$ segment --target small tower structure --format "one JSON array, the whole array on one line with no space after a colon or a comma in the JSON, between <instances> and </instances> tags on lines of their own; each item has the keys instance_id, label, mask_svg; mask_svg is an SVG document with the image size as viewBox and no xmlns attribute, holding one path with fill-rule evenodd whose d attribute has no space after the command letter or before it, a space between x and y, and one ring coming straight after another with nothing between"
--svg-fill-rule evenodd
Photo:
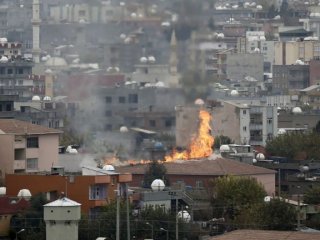
<instances>
[{"instance_id":1,"label":"small tower structure","mask_svg":"<svg viewBox=\"0 0 320 240\"><path fill-rule=\"evenodd\" d=\"M175 30L173 30L171 35L170 48L170 52L169 67L169 71L172 75L176 75L178 71L177 69L178 67L177 47L177 42L176 37Z\"/></svg>"},{"instance_id":2,"label":"small tower structure","mask_svg":"<svg viewBox=\"0 0 320 240\"><path fill-rule=\"evenodd\" d=\"M50 203L44 205L44 220L46 224L46 240L55 240L57 239L62 240L78 240L78 224L81 217L81 211L80 206L82 205L78 203L65 197L59 199Z\"/></svg>"},{"instance_id":3,"label":"small tower structure","mask_svg":"<svg viewBox=\"0 0 320 240\"><path fill-rule=\"evenodd\" d=\"M33 0L32 15L32 20L33 38L33 51L32 49L33 55L33 59L35 63L39 63L40 61L40 55L41 51L40 46L40 22L41 24L40 15L40 0Z\"/></svg>"}]
</instances>

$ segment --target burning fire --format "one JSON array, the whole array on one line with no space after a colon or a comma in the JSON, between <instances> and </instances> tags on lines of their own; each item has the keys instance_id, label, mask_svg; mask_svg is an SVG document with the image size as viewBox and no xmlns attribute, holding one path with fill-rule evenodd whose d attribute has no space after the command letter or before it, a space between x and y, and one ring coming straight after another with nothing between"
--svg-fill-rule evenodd
<instances>
[{"instance_id":1,"label":"burning fire","mask_svg":"<svg viewBox=\"0 0 320 240\"><path fill-rule=\"evenodd\" d=\"M204 158L209 156L213 153L212 147L214 143L214 138L211 134L211 126L210 128L211 117L210 113L204 110L200 110L199 115L200 120L200 124L197 135L196 136L191 142L188 147L186 151L178 152L175 148L171 154L166 156L165 159L166 161L183 160L195 159L200 158Z\"/></svg>"},{"instance_id":2,"label":"burning fire","mask_svg":"<svg viewBox=\"0 0 320 240\"><path fill-rule=\"evenodd\" d=\"M214 143L214 138L211 134L211 126L210 128L211 117L210 113L204 110L200 110L199 115L200 121L199 128L197 134L195 138L191 140L191 142L188 147L187 150L180 152L175 149L173 151L170 155L165 156L165 161L186 160L204 158L209 157L213 152L212 147ZM123 165L147 164L151 162L151 160L139 160L141 161L133 160L129 160L122 162L115 156L104 160L104 165L108 164L120 166Z\"/></svg>"}]
</instances>

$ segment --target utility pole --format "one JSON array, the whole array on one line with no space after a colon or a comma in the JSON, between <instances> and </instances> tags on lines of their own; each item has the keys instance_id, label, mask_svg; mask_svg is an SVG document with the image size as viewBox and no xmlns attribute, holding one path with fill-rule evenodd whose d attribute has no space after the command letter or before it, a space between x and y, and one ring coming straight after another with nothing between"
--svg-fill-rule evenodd
<instances>
[{"instance_id":1,"label":"utility pole","mask_svg":"<svg viewBox=\"0 0 320 240\"><path fill-rule=\"evenodd\" d=\"M297 224L297 230L300 231L301 227L300 211L300 193L298 193L298 209Z\"/></svg>"},{"instance_id":2,"label":"utility pole","mask_svg":"<svg viewBox=\"0 0 320 240\"><path fill-rule=\"evenodd\" d=\"M119 189L120 187L118 182L116 193L117 194L116 198L117 200L116 204L117 206L116 223L116 240L120 240L120 189Z\"/></svg>"},{"instance_id":3,"label":"utility pole","mask_svg":"<svg viewBox=\"0 0 320 240\"><path fill-rule=\"evenodd\" d=\"M180 239L179 238L178 222L178 198L176 194L176 207L175 205L176 211L176 240Z\"/></svg>"},{"instance_id":4,"label":"utility pole","mask_svg":"<svg viewBox=\"0 0 320 240\"><path fill-rule=\"evenodd\" d=\"M126 200L127 216L127 240L130 240L130 225L129 210L129 196L128 198L129 193L128 184L126 184Z\"/></svg>"}]
</instances>

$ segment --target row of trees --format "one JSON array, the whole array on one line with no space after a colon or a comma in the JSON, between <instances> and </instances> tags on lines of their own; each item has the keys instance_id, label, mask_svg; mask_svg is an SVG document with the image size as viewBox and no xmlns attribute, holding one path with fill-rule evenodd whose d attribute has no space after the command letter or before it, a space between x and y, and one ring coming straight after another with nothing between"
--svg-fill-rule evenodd
<instances>
[{"instance_id":1,"label":"row of trees","mask_svg":"<svg viewBox=\"0 0 320 240\"><path fill-rule=\"evenodd\" d=\"M266 150L269 155L285 157L289 159L295 159L299 158L310 159L320 159L320 148L317 146L320 146L320 134L316 132L309 133L293 133L283 134L278 136L272 140L268 141L266 145Z\"/></svg>"}]
</instances>

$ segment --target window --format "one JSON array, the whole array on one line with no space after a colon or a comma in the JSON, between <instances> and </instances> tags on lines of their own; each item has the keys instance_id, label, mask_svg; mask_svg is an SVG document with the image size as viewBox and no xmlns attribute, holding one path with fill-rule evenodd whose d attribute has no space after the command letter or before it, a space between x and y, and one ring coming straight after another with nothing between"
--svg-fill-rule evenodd
<instances>
[{"instance_id":1,"label":"window","mask_svg":"<svg viewBox=\"0 0 320 240\"><path fill-rule=\"evenodd\" d=\"M111 117L112 115L112 111L108 110L105 112L105 116L107 117Z\"/></svg>"},{"instance_id":2,"label":"window","mask_svg":"<svg viewBox=\"0 0 320 240\"><path fill-rule=\"evenodd\" d=\"M12 111L12 109L11 104L6 104L6 111Z\"/></svg>"},{"instance_id":3,"label":"window","mask_svg":"<svg viewBox=\"0 0 320 240\"><path fill-rule=\"evenodd\" d=\"M96 185L91 185L89 189L89 195L90 193L89 198L91 200L101 200L106 199L106 194L107 196L106 191L107 193L106 189L106 185L102 184L94 184Z\"/></svg>"},{"instance_id":4,"label":"window","mask_svg":"<svg viewBox=\"0 0 320 240\"><path fill-rule=\"evenodd\" d=\"M13 69L9 68L8 70L7 68L7 74L13 74Z\"/></svg>"},{"instance_id":5,"label":"window","mask_svg":"<svg viewBox=\"0 0 320 240\"><path fill-rule=\"evenodd\" d=\"M172 125L172 120L170 119L166 119L165 122L165 127L172 127L173 123Z\"/></svg>"},{"instance_id":6,"label":"window","mask_svg":"<svg viewBox=\"0 0 320 240\"><path fill-rule=\"evenodd\" d=\"M112 124L106 124L105 127L106 132L107 131L111 131L112 129Z\"/></svg>"},{"instance_id":7,"label":"window","mask_svg":"<svg viewBox=\"0 0 320 240\"><path fill-rule=\"evenodd\" d=\"M106 99L106 103L112 103L112 97L108 96L104 99Z\"/></svg>"},{"instance_id":8,"label":"window","mask_svg":"<svg viewBox=\"0 0 320 240\"><path fill-rule=\"evenodd\" d=\"M268 124L272 124L272 118L268 118L267 121Z\"/></svg>"},{"instance_id":9,"label":"window","mask_svg":"<svg viewBox=\"0 0 320 240\"><path fill-rule=\"evenodd\" d=\"M2 105L0 103L0 113L2 110Z\"/></svg>"},{"instance_id":10,"label":"window","mask_svg":"<svg viewBox=\"0 0 320 240\"><path fill-rule=\"evenodd\" d=\"M246 110L243 110L243 114L246 114Z\"/></svg>"},{"instance_id":11,"label":"window","mask_svg":"<svg viewBox=\"0 0 320 240\"><path fill-rule=\"evenodd\" d=\"M152 127L156 127L156 121L154 120L149 120L149 126Z\"/></svg>"},{"instance_id":12,"label":"window","mask_svg":"<svg viewBox=\"0 0 320 240\"><path fill-rule=\"evenodd\" d=\"M126 101L126 100L124 96L120 96L119 99L119 103L125 103Z\"/></svg>"},{"instance_id":13,"label":"window","mask_svg":"<svg viewBox=\"0 0 320 240\"><path fill-rule=\"evenodd\" d=\"M18 70L18 74L23 74L23 68L19 68Z\"/></svg>"},{"instance_id":14,"label":"window","mask_svg":"<svg viewBox=\"0 0 320 240\"><path fill-rule=\"evenodd\" d=\"M196 182L196 188L203 188L203 182L199 180L197 181Z\"/></svg>"},{"instance_id":15,"label":"window","mask_svg":"<svg viewBox=\"0 0 320 240\"><path fill-rule=\"evenodd\" d=\"M27 167L26 165L27 170L37 170L38 168L38 158L31 158L27 159Z\"/></svg>"},{"instance_id":16,"label":"window","mask_svg":"<svg viewBox=\"0 0 320 240\"><path fill-rule=\"evenodd\" d=\"M138 95L136 94L129 94L129 98L128 99L129 103L138 103Z\"/></svg>"},{"instance_id":17,"label":"window","mask_svg":"<svg viewBox=\"0 0 320 240\"><path fill-rule=\"evenodd\" d=\"M27 138L27 148L38 148L39 146L38 137L31 137Z\"/></svg>"},{"instance_id":18,"label":"window","mask_svg":"<svg viewBox=\"0 0 320 240\"><path fill-rule=\"evenodd\" d=\"M79 12L79 16L82 17L84 17L86 14L85 10L80 10Z\"/></svg>"},{"instance_id":19,"label":"window","mask_svg":"<svg viewBox=\"0 0 320 240\"><path fill-rule=\"evenodd\" d=\"M243 131L246 131L247 129L245 125L243 128Z\"/></svg>"}]
</instances>

